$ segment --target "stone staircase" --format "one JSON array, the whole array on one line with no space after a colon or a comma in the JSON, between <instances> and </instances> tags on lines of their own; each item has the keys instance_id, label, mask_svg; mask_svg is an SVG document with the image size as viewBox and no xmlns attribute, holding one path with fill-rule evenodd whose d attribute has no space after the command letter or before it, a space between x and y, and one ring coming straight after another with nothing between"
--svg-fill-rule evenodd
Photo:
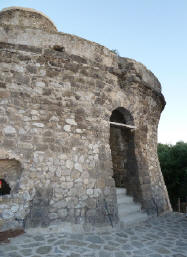
<instances>
[{"instance_id":1,"label":"stone staircase","mask_svg":"<svg viewBox=\"0 0 187 257\"><path fill-rule=\"evenodd\" d=\"M116 188L117 199L118 207L119 223L120 227L124 227L132 225L137 224L144 221L148 218L147 214L142 212L141 209L141 205L136 203L133 201L133 197L129 196L126 195L126 189L124 188Z\"/></svg>"}]
</instances>

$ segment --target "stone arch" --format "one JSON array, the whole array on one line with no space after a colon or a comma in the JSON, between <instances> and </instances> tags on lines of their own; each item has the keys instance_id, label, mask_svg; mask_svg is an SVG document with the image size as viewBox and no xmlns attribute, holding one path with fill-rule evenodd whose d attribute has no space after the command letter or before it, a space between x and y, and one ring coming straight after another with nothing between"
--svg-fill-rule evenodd
<instances>
[{"instance_id":1,"label":"stone arch","mask_svg":"<svg viewBox=\"0 0 187 257\"><path fill-rule=\"evenodd\" d=\"M134 196L138 195L139 191L138 172L138 168L135 153L134 134L134 130L128 127L120 126L114 124L110 124L110 144L112 160L113 168L113 179L114 177L116 187L123 187L127 189L128 194ZM119 107L113 110L110 118L110 122L120 123L133 126L134 125L134 121L133 117L130 112L126 109L122 107Z\"/></svg>"},{"instance_id":2,"label":"stone arch","mask_svg":"<svg viewBox=\"0 0 187 257\"><path fill-rule=\"evenodd\" d=\"M113 110L111 115L110 117L110 121L121 123L124 123L128 125L134 125L134 120L130 112L131 111L129 111L123 107L119 107Z\"/></svg>"}]
</instances>

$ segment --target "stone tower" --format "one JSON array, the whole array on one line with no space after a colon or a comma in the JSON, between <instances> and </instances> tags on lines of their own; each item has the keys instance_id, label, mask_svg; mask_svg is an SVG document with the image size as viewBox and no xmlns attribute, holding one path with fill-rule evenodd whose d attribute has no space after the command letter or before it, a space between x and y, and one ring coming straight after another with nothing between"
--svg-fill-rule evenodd
<instances>
[{"instance_id":1,"label":"stone tower","mask_svg":"<svg viewBox=\"0 0 187 257\"><path fill-rule=\"evenodd\" d=\"M106 209L113 223L118 224L118 208L116 198L116 187L126 188L128 195L132 196L135 202L141 204L143 210L150 215L161 213L171 210L167 192L160 169L157 154L157 130L160 114L164 107L165 103L160 84L156 77L140 63L127 58L122 58L103 46L76 36L59 32L49 18L37 11L25 8L11 7L0 11L0 137L0 178L3 183L2 194L0 204L0 216L4 225L14 227L22 225L28 227L45 226L65 223L97 226L108 224Z\"/></svg>"}]
</instances>

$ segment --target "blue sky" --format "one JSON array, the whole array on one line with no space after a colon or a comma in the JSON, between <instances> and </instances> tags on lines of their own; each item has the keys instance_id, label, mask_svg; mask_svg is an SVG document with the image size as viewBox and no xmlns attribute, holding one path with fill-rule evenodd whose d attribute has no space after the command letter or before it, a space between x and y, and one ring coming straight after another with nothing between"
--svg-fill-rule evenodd
<instances>
[{"instance_id":1,"label":"blue sky","mask_svg":"<svg viewBox=\"0 0 187 257\"><path fill-rule=\"evenodd\" d=\"M23 0L0 0L0 9L10 6L20 6L33 8L42 11L52 19L59 31L74 34L79 36L101 44L111 49L117 49L121 56L135 59L146 65L158 78L162 85L162 90L167 102L166 108L162 114L159 128L158 141L164 143L174 143L181 140L187 142L187 0L104 0L95 0L91 1L85 0Z\"/></svg>"}]
</instances>

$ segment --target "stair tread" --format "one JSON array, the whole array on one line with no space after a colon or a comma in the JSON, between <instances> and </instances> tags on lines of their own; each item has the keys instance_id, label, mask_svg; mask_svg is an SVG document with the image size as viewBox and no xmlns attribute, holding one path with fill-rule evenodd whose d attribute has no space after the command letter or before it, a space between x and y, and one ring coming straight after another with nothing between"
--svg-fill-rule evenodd
<instances>
[{"instance_id":1,"label":"stair tread","mask_svg":"<svg viewBox=\"0 0 187 257\"><path fill-rule=\"evenodd\" d=\"M119 208L118 206L118 211L121 212L122 212L125 211L123 212L128 211L134 211L132 210L136 211L140 211L141 209L141 207L137 205L132 205L130 206L123 207Z\"/></svg>"},{"instance_id":2,"label":"stair tread","mask_svg":"<svg viewBox=\"0 0 187 257\"><path fill-rule=\"evenodd\" d=\"M130 214L124 217L125 218L120 218L120 222L128 223L135 222L133 223L138 223L140 221L146 220L148 218L147 215L147 214L139 212L139 213Z\"/></svg>"},{"instance_id":3,"label":"stair tread","mask_svg":"<svg viewBox=\"0 0 187 257\"><path fill-rule=\"evenodd\" d=\"M125 188L116 188L117 199L118 209L119 220L125 225L128 225L144 221L147 219L147 214L141 212L141 206L139 203L135 203L133 197L128 195L127 196L127 192Z\"/></svg>"},{"instance_id":4,"label":"stair tread","mask_svg":"<svg viewBox=\"0 0 187 257\"><path fill-rule=\"evenodd\" d=\"M136 224L136 223L145 221L148 217L146 213L141 212L141 206L139 203L135 203L133 197L126 194L126 189L124 188L116 188L117 200L118 207L118 211L119 219L122 224L127 225Z\"/></svg>"},{"instance_id":5,"label":"stair tread","mask_svg":"<svg viewBox=\"0 0 187 257\"><path fill-rule=\"evenodd\" d=\"M116 193L117 195L122 194L126 194L126 189L124 188L116 188Z\"/></svg>"},{"instance_id":6,"label":"stair tread","mask_svg":"<svg viewBox=\"0 0 187 257\"><path fill-rule=\"evenodd\" d=\"M133 202L124 202L118 203L118 208L130 208L132 206L136 206L138 209L138 207L141 208L141 205L138 203L136 203L132 201Z\"/></svg>"},{"instance_id":7,"label":"stair tread","mask_svg":"<svg viewBox=\"0 0 187 257\"><path fill-rule=\"evenodd\" d=\"M147 217L147 214L143 212L136 212L136 213L129 215L131 214L127 215L127 217L131 217L133 220L133 218L138 216L139 217Z\"/></svg>"},{"instance_id":8,"label":"stair tread","mask_svg":"<svg viewBox=\"0 0 187 257\"><path fill-rule=\"evenodd\" d=\"M123 197L117 197L117 202L118 204L123 203L129 203L133 202L133 198L129 196L124 195Z\"/></svg>"}]
</instances>

